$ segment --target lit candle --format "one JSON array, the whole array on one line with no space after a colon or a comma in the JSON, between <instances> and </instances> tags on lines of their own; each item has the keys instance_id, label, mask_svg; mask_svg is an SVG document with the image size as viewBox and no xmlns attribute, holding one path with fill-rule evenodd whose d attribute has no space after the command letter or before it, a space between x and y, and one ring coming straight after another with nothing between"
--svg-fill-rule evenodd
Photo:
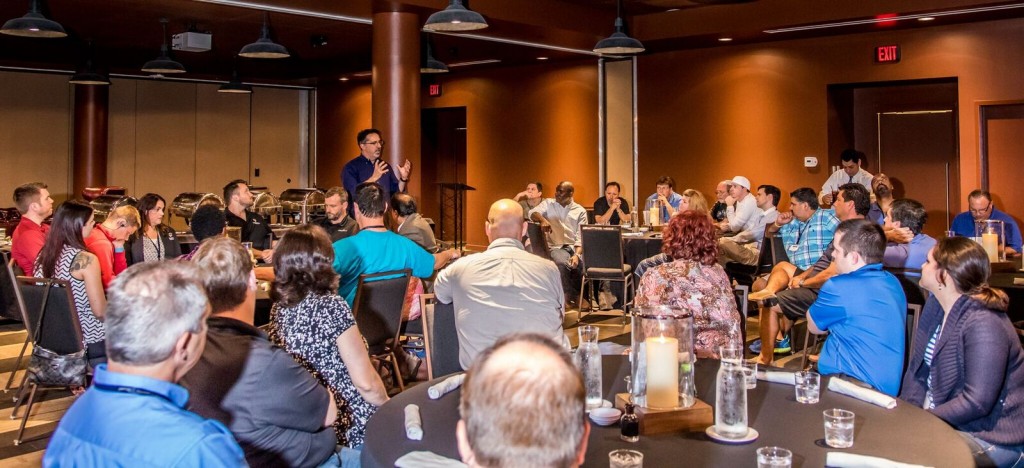
<instances>
[{"instance_id":1,"label":"lit candle","mask_svg":"<svg viewBox=\"0 0 1024 468\"><path fill-rule=\"evenodd\" d=\"M999 247L998 234L996 233L983 233L981 237L982 239L982 245L988 256L990 262L995 262L999 261L998 254Z\"/></svg>"},{"instance_id":2,"label":"lit candle","mask_svg":"<svg viewBox=\"0 0 1024 468\"><path fill-rule=\"evenodd\" d=\"M678 404L679 392L678 388L679 382L678 339L669 337L650 337L645 340L646 350L647 384L646 403L649 408L675 408Z\"/></svg>"},{"instance_id":3,"label":"lit candle","mask_svg":"<svg viewBox=\"0 0 1024 468\"><path fill-rule=\"evenodd\" d=\"M649 208L650 213L649 218L652 226L657 226L661 224L660 214L661 208L660 210L660 205Z\"/></svg>"}]
</instances>

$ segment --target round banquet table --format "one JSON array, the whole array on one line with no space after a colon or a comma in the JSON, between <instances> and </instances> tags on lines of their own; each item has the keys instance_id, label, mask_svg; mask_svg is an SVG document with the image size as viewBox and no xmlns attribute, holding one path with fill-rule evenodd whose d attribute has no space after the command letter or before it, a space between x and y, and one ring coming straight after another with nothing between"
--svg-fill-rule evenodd
<instances>
[{"instance_id":1,"label":"round banquet table","mask_svg":"<svg viewBox=\"0 0 1024 468\"><path fill-rule=\"evenodd\" d=\"M662 239L661 232L630 233L623 231L623 249L624 261L632 267L632 271L635 271L638 264L645 259L661 253Z\"/></svg>"},{"instance_id":2,"label":"round banquet table","mask_svg":"<svg viewBox=\"0 0 1024 468\"><path fill-rule=\"evenodd\" d=\"M831 408L842 408L856 412L855 443L847 452L888 458L900 462L939 467L974 467L970 451L959 435L946 423L928 413L901 400L895 409L889 410L826 390L828 378L822 377L820 403L809 405L796 403L793 386L759 381L756 389L748 391L748 423L760 433L759 440L743 445L728 445L714 442L702 432L672 433L642 436L639 442L631 444L620 440L618 426L603 427L592 424L584 466L608 467L608 452L622 447L644 452L646 466L751 466L756 464L756 449L763 446L780 446L793 450L793 467L824 467L827 451L845 451L828 447L823 442L823 410ZM458 459L455 431L458 415L459 389L437 400L429 400L426 391L428 386L443 379L415 386L391 399L369 420L362 458L363 467L393 467L396 459L411 451L431 451L443 456ZM604 398L625 389L624 377L629 374L629 363L625 356L603 356ZM713 406L718 360L699 360L696 369L697 397ZM423 441L413 441L406 438L404 430L404 407L412 402L420 407L424 431Z\"/></svg>"}]
</instances>

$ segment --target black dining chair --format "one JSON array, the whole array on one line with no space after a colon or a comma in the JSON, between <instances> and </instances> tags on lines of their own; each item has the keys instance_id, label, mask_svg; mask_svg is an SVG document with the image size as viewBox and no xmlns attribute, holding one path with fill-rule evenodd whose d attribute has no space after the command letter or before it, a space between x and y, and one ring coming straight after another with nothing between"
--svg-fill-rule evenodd
<instances>
[{"instance_id":1,"label":"black dining chair","mask_svg":"<svg viewBox=\"0 0 1024 468\"><path fill-rule=\"evenodd\" d=\"M360 275L355 298L353 310L358 329L366 341L371 359L375 362L378 373L384 365L390 365L395 384L401 392L405 389L396 352L402 352L400 342L402 314L406 291L411 277L411 269L404 269L371 274Z\"/></svg>"},{"instance_id":2,"label":"black dining chair","mask_svg":"<svg viewBox=\"0 0 1024 468\"><path fill-rule=\"evenodd\" d=\"M67 281L54 279L25 277L17 277L25 307L25 325L34 347L44 348L59 355L80 355L85 358L85 346L79 320L70 285ZM13 445L18 445L23 442L22 437L39 389L67 389L67 385L48 382L26 371L10 417L16 420L20 409L24 408L24 413Z\"/></svg>"},{"instance_id":3,"label":"black dining chair","mask_svg":"<svg viewBox=\"0 0 1024 468\"><path fill-rule=\"evenodd\" d=\"M25 305L18 282L16 270L20 270L14 260L10 259L7 252L0 251L0 256L3 260L3 267L0 271L0 285L5 304L5 316L12 317L16 316L21 321L27 325L25 318ZM3 391L5 393L9 392L23 359L32 335L31 333L26 333L26 338L15 362Z\"/></svg>"},{"instance_id":4,"label":"black dining chair","mask_svg":"<svg viewBox=\"0 0 1024 468\"><path fill-rule=\"evenodd\" d=\"M581 305L588 283L590 287L591 312L595 306L594 291L600 283L605 281L622 283L622 296L623 324L627 320L630 301L635 295L635 284L632 278L630 265L624 262L621 229L617 226L585 225L580 227L583 256L583 275L581 282L579 301ZM582 306L577 323L583 318ZM634 294L630 295L631 290Z\"/></svg>"},{"instance_id":5,"label":"black dining chair","mask_svg":"<svg viewBox=\"0 0 1024 468\"><path fill-rule=\"evenodd\" d=\"M455 320L454 304L446 304L437 302L433 294L426 294L420 297L424 331L424 344L426 351L426 359L429 379L433 379L462 371L459 359L459 346Z\"/></svg>"},{"instance_id":6,"label":"black dining chair","mask_svg":"<svg viewBox=\"0 0 1024 468\"><path fill-rule=\"evenodd\" d=\"M541 228L541 224L530 220L527 224L527 236L530 243L529 250L530 252L549 260L551 260L550 250L548 246L547 237Z\"/></svg>"}]
</instances>

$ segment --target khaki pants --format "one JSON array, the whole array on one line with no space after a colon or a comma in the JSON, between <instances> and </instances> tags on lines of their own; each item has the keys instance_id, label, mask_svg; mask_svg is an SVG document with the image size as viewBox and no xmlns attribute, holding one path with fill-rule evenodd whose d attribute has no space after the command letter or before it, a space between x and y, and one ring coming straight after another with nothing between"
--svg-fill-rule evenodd
<instances>
[{"instance_id":1,"label":"khaki pants","mask_svg":"<svg viewBox=\"0 0 1024 468\"><path fill-rule=\"evenodd\" d=\"M751 248L746 245L739 244L728 238L721 238L719 242L719 247L718 260L719 264L723 266L728 262L735 262L748 265L756 265L759 255L758 250Z\"/></svg>"}]
</instances>

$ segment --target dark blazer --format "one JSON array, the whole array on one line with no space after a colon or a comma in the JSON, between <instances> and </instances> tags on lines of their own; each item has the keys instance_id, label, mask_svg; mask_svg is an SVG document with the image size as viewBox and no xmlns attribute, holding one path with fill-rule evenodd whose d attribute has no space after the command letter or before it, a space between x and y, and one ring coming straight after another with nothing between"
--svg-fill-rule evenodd
<instances>
[{"instance_id":1,"label":"dark blazer","mask_svg":"<svg viewBox=\"0 0 1024 468\"><path fill-rule=\"evenodd\" d=\"M181 247L174 230L168 226L162 224L157 227L159 234L165 259L176 259L182 255ZM146 240L141 228L127 241L125 249L127 264L130 265L144 262L144 243Z\"/></svg>"},{"instance_id":2,"label":"dark blazer","mask_svg":"<svg viewBox=\"0 0 1024 468\"><path fill-rule=\"evenodd\" d=\"M944 312L938 301L933 296L927 300L915 337L915 347L904 378L900 398L918 406L923 404L928 387L927 378L931 375L931 390L935 408L930 411L959 430L970 433L980 439L998 445L1018 445L1024 442L1024 351L1006 314L987 309L982 303L964 295L954 305L939 336L930 368L923 360L928 341L941 324Z\"/></svg>"},{"instance_id":3,"label":"dark blazer","mask_svg":"<svg viewBox=\"0 0 1024 468\"><path fill-rule=\"evenodd\" d=\"M429 224L422 217L419 213L415 213L408 216L405 221L398 230L398 234L410 239L431 253L437 253L437 246L434 234Z\"/></svg>"}]
</instances>

